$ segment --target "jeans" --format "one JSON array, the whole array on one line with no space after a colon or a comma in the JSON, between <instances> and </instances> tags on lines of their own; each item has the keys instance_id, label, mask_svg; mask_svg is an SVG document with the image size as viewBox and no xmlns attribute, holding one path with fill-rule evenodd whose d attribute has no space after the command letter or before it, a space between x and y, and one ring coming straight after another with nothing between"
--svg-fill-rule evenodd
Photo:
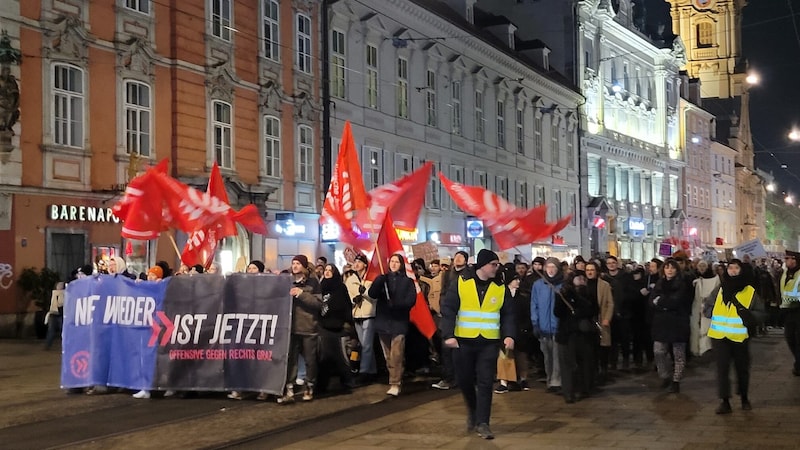
<instances>
[{"instance_id":1,"label":"jeans","mask_svg":"<svg viewBox=\"0 0 800 450\"><path fill-rule=\"evenodd\" d=\"M48 326L46 338L46 343L45 348L50 349L56 336L61 334L63 321L63 317L61 315L57 315L51 314L48 319Z\"/></svg>"},{"instance_id":2,"label":"jeans","mask_svg":"<svg viewBox=\"0 0 800 450\"><path fill-rule=\"evenodd\" d=\"M561 377L559 357L559 344L555 342L554 337L543 337L545 336L539 338L540 346L543 356L547 382L547 387L561 387L562 383Z\"/></svg>"},{"instance_id":3,"label":"jeans","mask_svg":"<svg viewBox=\"0 0 800 450\"><path fill-rule=\"evenodd\" d=\"M363 319L355 319L355 325L356 331L361 347L360 368L359 372L363 374L377 374L376 363L373 346L375 333L374 324L374 318L367 318Z\"/></svg>"},{"instance_id":4,"label":"jeans","mask_svg":"<svg viewBox=\"0 0 800 450\"><path fill-rule=\"evenodd\" d=\"M318 363L318 344L319 338L315 335L305 335L291 334L288 360L287 377L286 381L287 389L293 389L293 385L298 373L298 356L302 354L304 358L306 366L306 375L304 378L307 388L311 388L316 382Z\"/></svg>"},{"instance_id":5,"label":"jeans","mask_svg":"<svg viewBox=\"0 0 800 450\"><path fill-rule=\"evenodd\" d=\"M494 379L496 372L499 344L493 343L485 343L473 344L459 340L460 347L453 350L454 365L456 369L457 382L467 405L469 415L475 424L489 424L490 419Z\"/></svg>"}]
</instances>

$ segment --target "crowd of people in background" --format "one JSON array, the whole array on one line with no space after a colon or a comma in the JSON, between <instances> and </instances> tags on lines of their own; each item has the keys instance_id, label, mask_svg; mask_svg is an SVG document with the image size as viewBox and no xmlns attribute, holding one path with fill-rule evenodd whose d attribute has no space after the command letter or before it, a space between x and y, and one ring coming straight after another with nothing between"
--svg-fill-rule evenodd
<instances>
[{"instance_id":1,"label":"crowd of people in background","mask_svg":"<svg viewBox=\"0 0 800 450\"><path fill-rule=\"evenodd\" d=\"M341 271L322 256L312 264L306 254L293 257L290 267L277 273L291 274L293 311L287 379L283 394L274 397L278 404L293 403L296 395L309 402L319 393L332 390L332 380L338 379L341 392L380 381L388 382L387 396L400 396L404 378L414 374L436 377L430 387L447 391L465 381L458 354L463 358L465 339L452 331L467 312L448 311L444 302L447 295L463 296L459 281L476 279L480 288L487 273L493 273L493 282L507 288L507 310L513 311L512 344L504 346L501 335L492 347L506 352L491 357L512 358L514 369L497 380L492 390L497 394L533 389L532 378L542 381L547 392L561 395L568 404L600 393L603 387L629 371L654 371L659 379L654 381L668 393L679 394L688 358L707 359L712 349L718 366L719 415L732 412L729 366L734 364L742 409L751 409L748 393L750 357L747 341L771 328L785 328L785 338L795 358L794 375L800 376L800 293L798 289L796 252L788 252L785 261L768 259L710 262L699 258L689 259L681 250L663 261L657 258L647 262L622 261L611 254L587 259L576 255L569 263L555 258L535 257L530 264L520 259L504 264L484 261L469 265L470 255L462 250L451 256L426 262L420 258L409 262L400 253L388 257L387 271L372 282L366 279L368 256L359 253ZM409 263L439 330L430 340L409 324L409 312L417 299L414 281L405 274ZM164 260L137 277L153 281L173 276L219 273L219 265L171 268ZM76 279L97 272L136 278L119 256L77 269L72 275ZM59 327L63 304L63 285L53 292L50 326ZM230 392L229 398L265 400L273 396L262 393ZM251 261L244 272L252 274L271 273L261 261ZM485 310L481 296L474 317L493 317ZM87 394L108 392L107 386L88 388ZM51 347L56 331L48 333L47 348ZM150 398L150 393L142 390L133 397ZM481 268L490 263L497 271Z\"/></svg>"}]
</instances>

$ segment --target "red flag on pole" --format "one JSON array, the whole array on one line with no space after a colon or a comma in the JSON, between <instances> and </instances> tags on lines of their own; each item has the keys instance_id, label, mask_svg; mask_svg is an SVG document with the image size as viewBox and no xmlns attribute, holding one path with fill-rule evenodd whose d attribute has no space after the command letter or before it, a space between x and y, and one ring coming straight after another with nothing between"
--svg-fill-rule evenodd
<instances>
[{"instance_id":1,"label":"red flag on pole","mask_svg":"<svg viewBox=\"0 0 800 450\"><path fill-rule=\"evenodd\" d=\"M383 224L376 243L375 251L369 265L365 278L373 281L377 276L386 272L389 257L394 254L401 254L405 263L407 276L413 280L416 288L416 301L410 312L409 319L428 340L434 335L436 328L430 309L410 264L408 264L406 255L396 231L390 214L385 214Z\"/></svg>"},{"instance_id":2,"label":"red flag on pole","mask_svg":"<svg viewBox=\"0 0 800 450\"><path fill-rule=\"evenodd\" d=\"M353 230L351 221L355 212L367 208L369 203L367 195L364 187L362 174L349 120L344 126L339 152L323 207L323 211L320 218L320 224L325 224L331 221L338 225L340 229L340 240L362 249L369 244L362 239Z\"/></svg>"},{"instance_id":3,"label":"red flag on pole","mask_svg":"<svg viewBox=\"0 0 800 450\"><path fill-rule=\"evenodd\" d=\"M372 232L378 232L388 210L396 227L405 230L412 230L416 228L420 213L425 201L425 195L431 175L433 163L427 162L415 171L392 183L387 183L369 191L370 204L368 209L358 213L356 220L358 227L362 230Z\"/></svg>"},{"instance_id":4,"label":"red flag on pole","mask_svg":"<svg viewBox=\"0 0 800 450\"><path fill-rule=\"evenodd\" d=\"M543 205L527 210L516 207L493 193L481 187L475 186L467 186L450 181L440 171L439 178L451 197L462 210L481 219L488 228L492 231L492 235L500 249L512 248L518 245L527 245L539 239L553 235L569 224L571 220L571 215L564 217L553 223L547 223L546 219L547 207Z\"/></svg>"}]
</instances>

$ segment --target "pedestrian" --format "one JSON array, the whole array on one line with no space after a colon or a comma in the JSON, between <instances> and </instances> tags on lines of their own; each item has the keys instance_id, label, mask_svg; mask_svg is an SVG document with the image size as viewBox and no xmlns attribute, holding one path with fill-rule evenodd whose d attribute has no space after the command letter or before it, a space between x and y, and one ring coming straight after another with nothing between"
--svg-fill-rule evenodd
<instances>
[{"instance_id":1,"label":"pedestrian","mask_svg":"<svg viewBox=\"0 0 800 450\"><path fill-rule=\"evenodd\" d=\"M749 344L749 332L738 312L738 308L754 309L757 303L755 299L755 289L752 284L752 280L742 274L742 264L740 260L734 259L729 262L714 303L708 337L712 339L712 344L717 360L717 380L718 394L721 402L716 410L716 414L728 414L732 411L730 403L731 391L729 374L731 362L733 362L737 378L738 392L741 398L741 405L743 410L752 410L748 396L750 367Z\"/></svg>"},{"instance_id":2,"label":"pedestrian","mask_svg":"<svg viewBox=\"0 0 800 450\"><path fill-rule=\"evenodd\" d=\"M701 356L711 349L711 342L707 335L710 323L710 319L706 318L702 313L703 305L703 301L719 287L720 282L719 278L706 261L702 260L697 263L698 277L693 281L694 295L694 300L692 305L690 335L690 354L697 356Z\"/></svg>"},{"instance_id":3,"label":"pedestrian","mask_svg":"<svg viewBox=\"0 0 800 450\"><path fill-rule=\"evenodd\" d=\"M554 306L554 313L559 320L555 339L559 346L559 354L562 379L562 393L566 403L571 403L589 396L592 390L594 366L594 350L599 338L599 330L595 319L599 312L597 304L590 296L585 275L580 271L575 271L563 285Z\"/></svg>"},{"instance_id":4,"label":"pedestrian","mask_svg":"<svg viewBox=\"0 0 800 450\"><path fill-rule=\"evenodd\" d=\"M519 287L521 282L520 275L516 275L507 282L508 291L513 300L516 329L514 355L514 364L516 372L516 385L509 386L509 380L499 379L500 383L494 392L500 394L513 390L529 391L530 387L527 379L529 368L530 349L534 340L530 318L530 294L521 292Z\"/></svg>"},{"instance_id":5,"label":"pedestrian","mask_svg":"<svg viewBox=\"0 0 800 450\"><path fill-rule=\"evenodd\" d=\"M389 272L378 276L368 290L369 297L376 299L376 308L375 327L384 355L389 373L389 388L386 394L395 397L399 396L404 370L405 346L405 339L409 324L409 314L416 301L416 288L413 281L406 273L404 258L401 254L393 254L388 260Z\"/></svg>"},{"instance_id":6,"label":"pedestrian","mask_svg":"<svg viewBox=\"0 0 800 450\"><path fill-rule=\"evenodd\" d=\"M544 272L541 276L533 285L531 296L531 319L533 335L537 338L542 352L546 376L547 391L551 393L558 393L561 389L561 381L560 366L558 354L558 344L554 339L558 326L558 319L553 312L557 293L562 287L564 276L560 266L560 262L557 258L551 257L546 260L544 267Z\"/></svg>"},{"instance_id":7,"label":"pedestrian","mask_svg":"<svg viewBox=\"0 0 800 450\"><path fill-rule=\"evenodd\" d=\"M375 381L377 374L376 362L373 347L375 335L375 330L374 326L376 310L375 305L375 300L369 296L367 291L373 282L365 279L369 261L365 254L357 254L352 264L354 270L345 273L344 278L352 306L352 314L358 339L361 347L360 356L359 373L357 384L362 385L369 385Z\"/></svg>"},{"instance_id":8,"label":"pedestrian","mask_svg":"<svg viewBox=\"0 0 800 450\"><path fill-rule=\"evenodd\" d=\"M786 269L780 279L780 286L782 299L780 307L783 317L784 335L785 339L794 358L794 362L792 373L796 376L800 376L800 277L797 276L798 268L798 260L800 253L786 250L785 261Z\"/></svg>"},{"instance_id":9,"label":"pedestrian","mask_svg":"<svg viewBox=\"0 0 800 450\"><path fill-rule=\"evenodd\" d=\"M45 350L50 350L56 335L61 335L63 323L63 316L65 289L65 282L58 282L52 292L49 311L45 317L44 321L47 326L46 343Z\"/></svg>"},{"instance_id":10,"label":"pedestrian","mask_svg":"<svg viewBox=\"0 0 800 450\"><path fill-rule=\"evenodd\" d=\"M451 284L442 303L442 334L445 346L455 349L453 353L458 385L467 404L467 432L476 431L483 439L494 439L490 426L492 389L495 376L498 351L501 347L506 350L513 350L516 324L514 319L513 300L508 289L496 280L497 272L500 265L498 255L487 249L482 249L478 254L473 274L458 277L457 281Z\"/></svg>"},{"instance_id":11,"label":"pedestrian","mask_svg":"<svg viewBox=\"0 0 800 450\"><path fill-rule=\"evenodd\" d=\"M439 306L439 314L434 315L434 319L437 324L437 328L441 331L441 300L454 282L459 276L471 273L467 265L469 258L469 254L464 251L457 251L453 258L451 267L446 271L442 272L440 286L441 292ZM448 390L457 385L455 375L453 356L453 349L443 344L443 337L440 332L439 337L442 341L440 352L441 373L442 377L438 382L432 384L431 387L442 390Z\"/></svg>"},{"instance_id":12,"label":"pedestrian","mask_svg":"<svg viewBox=\"0 0 800 450\"><path fill-rule=\"evenodd\" d=\"M326 264L320 284L322 299L322 305L320 311L320 337L318 386L323 391L327 390L329 380L331 376L338 376L341 385L346 391L354 387L347 349L350 335L353 330L352 305L341 275L336 267L332 264Z\"/></svg>"},{"instance_id":13,"label":"pedestrian","mask_svg":"<svg viewBox=\"0 0 800 450\"><path fill-rule=\"evenodd\" d=\"M686 362L686 351L690 333L690 315L693 298L691 287L683 277L679 263L675 259L669 258L663 265L663 276L657 283L651 295L651 307L653 311L652 336L654 343L654 354L659 377L662 379L662 388L667 388L669 393L679 393L680 386ZM673 360L669 355L670 345L672 349Z\"/></svg>"}]
</instances>

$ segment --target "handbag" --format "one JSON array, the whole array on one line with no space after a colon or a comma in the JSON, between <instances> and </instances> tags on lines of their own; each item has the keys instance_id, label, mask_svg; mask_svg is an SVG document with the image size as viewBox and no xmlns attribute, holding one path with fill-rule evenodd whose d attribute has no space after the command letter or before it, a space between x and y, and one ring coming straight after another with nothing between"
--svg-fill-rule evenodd
<instances>
[{"instance_id":1,"label":"handbag","mask_svg":"<svg viewBox=\"0 0 800 450\"><path fill-rule=\"evenodd\" d=\"M741 319L744 326L749 329L753 329L758 327L758 320L753 312L749 309L745 307L738 300L734 298L733 303L736 308L737 313Z\"/></svg>"}]
</instances>

